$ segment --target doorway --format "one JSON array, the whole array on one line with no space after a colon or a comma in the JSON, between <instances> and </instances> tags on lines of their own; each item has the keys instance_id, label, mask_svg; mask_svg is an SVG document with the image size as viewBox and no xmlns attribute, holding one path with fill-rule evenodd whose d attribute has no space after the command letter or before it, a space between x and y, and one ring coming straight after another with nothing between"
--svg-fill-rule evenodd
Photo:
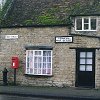
<instances>
[{"instance_id":1,"label":"doorway","mask_svg":"<svg viewBox=\"0 0 100 100\"><path fill-rule=\"evenodd\" d=\"M79 87L79 86L82 87L95 87L95 49L77 49L76 52L76 86Z\"/></svg>"}]
</instances>

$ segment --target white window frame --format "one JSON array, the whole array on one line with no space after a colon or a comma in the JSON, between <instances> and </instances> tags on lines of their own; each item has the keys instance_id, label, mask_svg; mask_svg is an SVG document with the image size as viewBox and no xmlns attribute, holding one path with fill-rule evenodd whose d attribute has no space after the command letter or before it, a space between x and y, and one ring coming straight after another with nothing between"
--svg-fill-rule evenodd
<instances>
[{"instance_id":1,"label":"white window frame","mask_svg":"<svg viewBox=\"0 0 100 100\"><path fill-rule=\"evenodd\" d=\"M46 75L46 76L51 76L52 75L52 50L26 50L26 68L25 68L25 74L28 74L28 75ZM51 56L50 56L51 57L51 62L50 62L51 63L50 69L51 73L49 74L47 73L47 71L49 68L45 68L46 69L46 74L43 74L42 72L40 74L37 73L37 74L35 74L34 69L36 69L34 68L34 58L36 55L35 55L35 51L40 51L41 52L41 55L39 55L42 58L42 67L41 67L41 71L43 71L43 58L44 56L43 56L43 51L50 51L51 52ZM31 68L29 68L29 70L32 68L33 69L33 73L30 73L30 70L29 73L29 74L27 69L28 69L28 63L27 63L28 61L27 61L27 57L28 57L28 51L32 51L33 52L33 55L32 56L33 58L32 62L33 62L33 66L31 67ZM39 68L37 68L37 70L39 70ZM46 63L47 64L47 62ZM33 67L33 68L32 67Z\"/></svg>"},{"instance_id":2,"label":"white window frame","mask_svg":"<svg viewBox=\"0 0 100 100\"><path fill-rule=\"evenodd\" d=\"M96 17L76 17L75 20L75 31L97 31L97 24L98 20L97 22L98 18ZM82 19L82 30L78 30L77 27L77 19ZM96 19L96 29L94 30L91 29L91 19ZM85 18L89 20L89 21L90 22L85 24L89 24L89 28L88 29L84 29L84 23L85 25L84 20Z\"/></svg>"}]
</instances>

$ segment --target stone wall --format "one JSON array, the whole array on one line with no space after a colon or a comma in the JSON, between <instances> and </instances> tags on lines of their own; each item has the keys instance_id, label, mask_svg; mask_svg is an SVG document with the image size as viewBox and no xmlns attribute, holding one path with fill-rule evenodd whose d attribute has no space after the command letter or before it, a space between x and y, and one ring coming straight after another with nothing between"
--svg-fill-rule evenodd
<instances>
[{"instance_id":1,"label":"stone wall","mask_svg":"<svg viewBox=\"0 0 100 100\"><path fill-rule=\"evenodd\" d=\"M21 85L25 85L44 86L58 86L62 87L67 86L75 86L76 70L76 50L70 48L99 48L100 46L100 38L90 37L84 36L70 35L73 36L73 43L55 43L55 36L69 36L69 32L67 28L68 27L28 27L24 28L24 27L22 28L5 28L1 29L1 34L0 57L0 80L2 80L2 71L4 68L5 66L8 70L8 79L9 83L13 82L13 70L11 67L11 57L16 55L19 57L20 63L19 69L17 69L17 83L20 83ZM53 75L51 76L46 77L42 76L26 76L25 73L25 46L52 46L53 48L53 60L52 58L53 63L52 67ZM100 67L99 69L100 65L100 50L96 50L96 54L95 79L96 87L100 87ZM5 39L6 34L7 35L18 35L18 38L16 39ZM73 33L74 28L73 26L72 31ZM100 34L99 30L98 33L99 34Z\"/></svg>"},{"instance_id":2,"label":"stone wall","mask_svg":"<svg viewBox=\"0 0 100 100\"><path fill-rule=\"evenodd\" d=\"M55 43L55 36L67 36L68 34L68 29L65 27L54 27L48 28L50 27L41 28L43 27L39 28L29 27L31 28L14 28L2 29L1 36L1 43L0 60L0 66L2 66L0 69L1 70L0 75L0 79L2 79L2 71L4 68L5 67L7 68L9 72L8 73L8 78L9 82L13 81L13 70L11 67L11 57L17 55L19 58L20 62L20 66L18 70L17 71L17 82L21 83L22 84L39 85L47 85L54 86L59 85L57 86L66 85L74 85L75 77L74 73L75 71L75 63L74 59L72 60L74 53L74 52L72 49L70 52L69 48L70 44L62 43ZM24 75L25 67L25 46L31 46L29 45L36 46L52 46L53 48L53 76L51 77L46 77L40 76L42 77L33 76L29 77ZM5 39L6 34L7 35L18 35L18 39ZM71 64L68 63L70 62ZM64 57L61 57L62 56Z\"/></svg>"}]
</instances>

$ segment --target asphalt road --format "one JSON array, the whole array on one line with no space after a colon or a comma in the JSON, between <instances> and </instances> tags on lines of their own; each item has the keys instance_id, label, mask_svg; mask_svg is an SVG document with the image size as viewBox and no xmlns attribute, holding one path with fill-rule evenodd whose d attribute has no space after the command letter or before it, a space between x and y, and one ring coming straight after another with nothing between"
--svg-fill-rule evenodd
<instances>
[{"instance_id":1,"label":"asphalt road","mask_svg":"<svg viewBox=\"0 0 100 100\"><path fill-rule=\"evenodd\" d=\"M25 96L26 97L22 96L9 95L0 95L0 100L65 100L65 99L53 99L43 98L31 97L27 97ZM66 100L70 100L71 99L67 99ZM74 99L73 98L73 100L74 100Z\"/></svg>"},{"instance_id":2,"label":"asphalt road","mask_svg":"<svg viewBox=\"0 0 100 100\"><path fill-rule=\"evenodd\" d=\"M53 99L48 99L42 98L30 97L17 96L11 95L0 95L0 100L55 100Z\"/></svg>"},{"instance_id":3,"label":"asphalt road","mask_svg":"<svg viewBox=\"0 0 100 100\"><path fill-rule=\"evenodd\" d=\"M55 99L50 99L42 98L30 97L17 96L11 95L0 95L0 100L53 100Z\"/></svg>"},{"instance_id":4,"label":"asphalt road","mask_svg":"<svg viewBox=\"0 0 100 100\"><path fill-rule=\"evenodd\" d=\"M60 98L61 99L57 98L59 99L55 98L57 99L47 98L33 97L29 97L23 96L12 95L8 95L2 94L4 95L0 94L0 100L89 100L87 99L81 99L77 98L69 99L62 99ZM93 99L88 99L91 100L95 100Z\"/></svg>"}]
</instances>

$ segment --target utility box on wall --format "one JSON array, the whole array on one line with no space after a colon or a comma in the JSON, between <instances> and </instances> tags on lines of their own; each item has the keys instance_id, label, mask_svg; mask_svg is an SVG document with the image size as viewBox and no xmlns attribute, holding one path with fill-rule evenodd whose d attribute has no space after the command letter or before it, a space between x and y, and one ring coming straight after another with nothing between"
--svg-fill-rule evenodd
<instances>
[{"instance_id":1,"label":"utility box on wall","mask_svg":"<svg viewBox=\"0 0 100 100\"><path fill-rule=\"evenodd\" d=\"M12 57L12 68L17 69L18 69L19 65L19 58L17 57Z\"/></svg>"}]
</instances>

